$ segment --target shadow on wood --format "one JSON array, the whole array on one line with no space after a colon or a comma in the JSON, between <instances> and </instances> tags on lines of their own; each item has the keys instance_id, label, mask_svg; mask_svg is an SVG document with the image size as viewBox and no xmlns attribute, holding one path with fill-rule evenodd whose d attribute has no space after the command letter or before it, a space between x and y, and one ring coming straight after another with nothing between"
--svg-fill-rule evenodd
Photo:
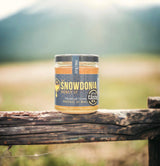
<instances>
[{"instance_id":1,"label":"shadow on wood","mask_svg":"<svg viewBox=\"0 0 160 166\"><path fill-rule=\"evenodd\" d=\"M149 145L148 144L149 152L149 166L160 166L160 137L158 134L157 137L151 139L149 138L148 143ZM148 100L148 107L151 108L160 108L160 97L149 97Z\"/></svg>"}]
</instances>

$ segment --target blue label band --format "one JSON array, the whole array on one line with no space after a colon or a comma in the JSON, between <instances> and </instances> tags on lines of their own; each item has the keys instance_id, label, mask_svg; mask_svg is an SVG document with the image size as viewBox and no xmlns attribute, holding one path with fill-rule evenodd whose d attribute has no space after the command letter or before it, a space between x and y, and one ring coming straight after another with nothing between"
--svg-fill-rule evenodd
<instances>
[{"instance_id":1,"label":"blue label band","mask_svg":"<svg viewBox=\"0 0 160 166\"><path fill-rule=\"evenodd\" d=\"M72 56L72 72L73 76L75 76L79 75L79 56Z\"/></svg>"}]
</instances>

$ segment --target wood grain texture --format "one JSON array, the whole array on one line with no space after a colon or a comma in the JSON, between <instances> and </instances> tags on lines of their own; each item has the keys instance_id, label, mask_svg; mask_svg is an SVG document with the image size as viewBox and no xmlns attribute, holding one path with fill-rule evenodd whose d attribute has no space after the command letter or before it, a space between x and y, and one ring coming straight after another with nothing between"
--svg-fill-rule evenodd
<instances>
[{"instance_id":1,"label":"wood grain texture","mask_svg":"<svg viewBox=\"0 0 160 166\"><path fill-rule=\"evenodd\" d=\"M151 140L160 135L160 109L128 110L104 110L99 110L95 113L82 115L84 114L75 115L71 114L65 114L55 111L18 111L10 112L0 111L0 145L15 145L38 144L43 144L66 143L86 142L107 141L134 140L145 139L149 139Z\"/></svg>"}]
</instances>

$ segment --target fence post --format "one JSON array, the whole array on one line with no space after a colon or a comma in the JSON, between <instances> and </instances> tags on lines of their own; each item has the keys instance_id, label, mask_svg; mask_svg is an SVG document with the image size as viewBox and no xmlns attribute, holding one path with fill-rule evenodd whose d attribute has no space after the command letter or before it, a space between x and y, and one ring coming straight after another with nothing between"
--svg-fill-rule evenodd
<instances>
[{"instance_id":1,"label":"fence post","mask_svg":"<svg viewBox=\"0 0 160 166\"><path fill-rule=\"evenodd\" d=\"M149 160L149 166L160 166L160 139L158 138L153 138L155 139L149 139L148 142ZM148 108L160 108L160 97L149 97L148 100Z\"/></svg>"}]
</instances>

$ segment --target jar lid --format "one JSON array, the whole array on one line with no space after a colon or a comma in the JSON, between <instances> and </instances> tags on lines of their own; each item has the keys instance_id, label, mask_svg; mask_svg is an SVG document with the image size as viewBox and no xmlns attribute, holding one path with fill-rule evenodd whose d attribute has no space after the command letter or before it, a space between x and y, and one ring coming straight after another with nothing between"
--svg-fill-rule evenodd
<instances>
[{"instance_id":1,"label":"jar lid","mask_svg":"<svg viewBox=\"0 0 160 166\"><path fill-rule=\"evenodd\" d=\"M79 57L79 61L83 61L86 62L84 61L89 62L98 62L99 60L99 56L94 54L60 54L55 56L55 61L57 62L61 62L66 61L64 62L68 61L66 62L71 61L72 61L72 57L74 56L78 56Z\"/></svg>"}]
</instances>

